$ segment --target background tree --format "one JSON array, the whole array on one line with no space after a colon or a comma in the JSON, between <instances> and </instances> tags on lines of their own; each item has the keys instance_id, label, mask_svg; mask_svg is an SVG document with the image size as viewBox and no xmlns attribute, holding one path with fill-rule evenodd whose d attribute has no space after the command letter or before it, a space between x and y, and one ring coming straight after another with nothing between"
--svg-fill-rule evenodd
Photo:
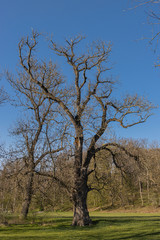
<instances>
[{"instance_id":1,"label":"background tree","mask_svg":"<svg viewBox=\"0 0 160 240\"><path fill-rule=\"evenodd\" d=\"M8 97L6 92L2 86L0 88L0 105L4 103L7 99Z\"/></svg>"},{"instance_id":2,"label":"background tree","mask_svg":"<svg viewBox=\"0 0 160 240\"><path fill-rule=\"evenodd\" d=\"M155 64L155 66L159 67L160 65L160 55L159 51L160 49L159 45L160 46L159 42L160 38L160 32L159 28L160 20L160 0L135 0L134 3L135 3L133 8L142 7L142 5L145 9L146 14L148 21L147 21L150 26L151 24L152 30L152 36L149 36L149 43L151 46L155 54L156 53L157 55L157 60Z\"/></svg>"},{"instance_id":3,"label":"background tree","mask_svg":"<svg viewBox=\"0 0 160 240\"><path fill-rule=\"evenodd\" d=\"M51 159L53 159L53 154L57 153L62 150L63 141L62 137L63 127L57 131L56 127L60 128L60 122L58 122L58 111L53 105L53 101L48 100L43 94L37 93L37 87L34 82L30 82L26 75L19 72L19 78L15 78L8 73L8 79L10 83L15 90L17 94L18 102L19 105L23 106L24 109L29 111L25 119L18 120L16 126L12 131L12 135L17 136L16 140L17 142L16 146L16 150L14 159L21 162L21 170L16 174L23 174L25 180L23 186L24 186L23 193L23 201L21 213L21 217L26 218L28 213L33 193L34 175L35 171L39 171L41 163L46 164L52 164ZM43 81L48 81L49 78L54 78L56 75L56 81L58 76L56 71L55 66L51 65L47 66L43 66L45 71L46 75L38 76L43 78ZM60 75L58 81L61 82Z\"/></svg>"},{"instance_id":4,"label":"background tree","mask_svg":"<svg viewBox=\"0 0 160 240\"><path fill-rule=\"evenodd\" d=\"M53 52L59 56L63 57L71 67L74 77L67 82L64 87L59 88L58 79L54 78L50 78L50 82L54 87L51 88L43 79L39 77L43 64L44 63L35 58L34 51L38 42L39 33L33 32L31 38L27 37L22 39L19 44L19 54L21 67L27 77L29 82L36 84L39 89L39 94L42 94L47 98L57 104L61 110L61 114L65 116L70 123L71 130L75 137L72 141L74 145L74 175L72 189L72 199L74 206L74 215L72 224L81 226L90 225L91 221L87 207L87 196L90 189L88 185L88 176L95 170L90 168L91 161L94 159L96 153L106 149L112 156L111 147L118 147L118 144L114 146L108 143L100 145L100 138L105 137L106 131L111 123L119 123L123 128L127 128L145 122L150 115L150 110L154 107L146 100L141 97L128 95L123 98L119 99L113 95L113 91L115 83L111 78L107 77L107 73L110 69L109 63L109 59L111 51L111 44L101 41L93 43L82 54L80 50L80 44L84 37L79 36L66 41L66 46L60 46L52 40L50 42L50 47ZM37 72L39 73L37 77Z\"/></svg>"}]
</instances>

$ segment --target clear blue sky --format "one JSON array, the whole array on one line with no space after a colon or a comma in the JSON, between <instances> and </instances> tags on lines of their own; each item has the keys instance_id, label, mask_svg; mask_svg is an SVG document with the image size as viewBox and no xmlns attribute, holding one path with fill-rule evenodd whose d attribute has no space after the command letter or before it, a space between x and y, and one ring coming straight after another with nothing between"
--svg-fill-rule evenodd
<instances>
[{"instance_id":1,"label":"clear blue sky","mask_svg":"<svg viewBox=\"0 0 160 240\"><path fill-rule=\"evenodd\" d=\"M18 43L21 37L30 33L32 28L45 33L52 33L57 41L61 41L65 38L80 33L86 36L88 41L100 39L113 42L113 47L111 59L114 64L112 74L117 77L120 82L120 91L124 93L137 93L148 97L156 105L160 104L160 69L155 69L154 64L156 57L150 47L147 40L141 40L139 39L151 37L152 31L151 27L147 23L147 19L144 7L138 8L131 10L128 9L131 5L132 0L26 0L0 0L0 73L6 68L15 73L16 64L18 63ZM160 112L158 108L152 117L145 124L133 127L127 130L123 130L119 128L116 129L118 136L126 137L139 138L160 141ZM14 123L19 114L15 109L8 104L0 107L0 143L12 141L8 135L8 130ZM4 85L10 94L12 93L4 79L0 83Z\"/></svg>"}]
</instances>

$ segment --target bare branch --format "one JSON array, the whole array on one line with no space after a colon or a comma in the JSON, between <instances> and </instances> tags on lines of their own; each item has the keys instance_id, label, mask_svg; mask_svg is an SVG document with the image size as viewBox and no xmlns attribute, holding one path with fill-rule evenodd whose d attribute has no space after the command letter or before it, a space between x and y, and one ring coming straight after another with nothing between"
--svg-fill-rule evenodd
<instances>
[{"instance_id":1,"label":"bare branch","mask_svg":"<svg viewBox=\"0 0 160 240\"><path fill-rule=\"evenodd\" d=\"M53 175L48 173L35 171L36 174L39 175L43 176L48 177L60 184L62 187L66 189L68 193L71 193L71 191L69 187L64 183L65 182L61 180L57 177L53 176Z\"/></svg>"}]
</instances>

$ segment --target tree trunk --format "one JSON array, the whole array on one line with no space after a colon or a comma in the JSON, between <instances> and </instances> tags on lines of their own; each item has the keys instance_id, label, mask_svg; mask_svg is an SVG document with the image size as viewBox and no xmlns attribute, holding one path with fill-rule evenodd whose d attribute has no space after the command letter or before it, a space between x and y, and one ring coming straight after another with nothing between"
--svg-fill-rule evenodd
<instances>
[{"instance_id":1,"label":"tree trunk","mask_svg":"<svg viewBox=\"0 0 160 240\"><path fill-rule=\"evenodd\" d=\"M141 205L143 208L144 204L142 191L142 183L139 178L139 190L141 202Z\"/></svg>"},{"instance_id":2,"label":"tree trunk","mask_svg":"<svg viewBox=\"0 0 160 240\"><path fill-rule=\"evenodd\" d=\"M82 168L83 145L83 131L82 127L79 122L78 122L76 130L75 147L75 152L74 171L74 187L72 195L72 199L74 204L74 213L72 225L75 226L81 226L90 225L91 221L87 207L87 197L88 191L87 180L88 182L87 168Z\"/></svg>"},{"instance_id":3,"label":"tree trunk","mask_svg":"<svg viewBox=\"0 0 160 240\"><path fill-rule=\"evenodd\" d=\"M27 182L26 186L25 191L24 201L22 205L21 216L22 219L26 219L27 217L30 205L33 191L33 175L34 177L33 173L29 173L28 176Z\"/></svg>"},{"instance_id":4,"label":"tree trunk","mask_svg":"<svg viewBox=\"0 0 160 240\"><path fill-rule=\"evenodd\" d=\"M73 192L74 211L74 213L72 225L75 226L84 226L89 225L91 224L91 220L89 216L89 213L87 207L87 197L88 191L87 180L87 175L85 174L86 176L82 176L76 179L75 180L75 188Z\"/></svg>"}]
</instances>

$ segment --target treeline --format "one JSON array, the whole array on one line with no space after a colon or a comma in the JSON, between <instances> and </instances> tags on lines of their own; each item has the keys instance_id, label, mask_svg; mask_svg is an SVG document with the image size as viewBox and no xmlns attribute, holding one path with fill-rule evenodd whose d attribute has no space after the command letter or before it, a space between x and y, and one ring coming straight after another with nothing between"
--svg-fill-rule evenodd
<instances>
[{"instance_id":1,"label":"treeline","mask_svg":"<svg viewBox=\"0 0 160 240\"><path fill-rule=\"evenodd\" d=\"M132 153L132 157L120 150L115 152L116 159L112 157L105 150L100 153L96 154L92 162L91 168L95 168L94 173L89 176L88 185L90 189L88 197L88 207L95 209L102 209L134 207L139 207L150 206L159 207L160 203L160 149L146 146L143 141L122 140L121 143L129 153ZM45 164L41 168L41 174L43 171L43 176L35 171L33 178L32 199L30 205L30 209L36 211L64 211L72 209L72 203L70 193L62 183L63 181L67 185L71 185L73 180L73 159L71 155L66 153L59 153L54 164L57 165L43 163ZM24 165L24 159L13 159L11 158L6 161L0 171L0 212L11 212L20 213L23 207L26 189L26 183L28 179L28 169ZM54 176L56 176L59 181L55 181ZM47 162L51 164L51 159Z\"/></svg>"},{"instance_id":2,"label":"treeline","mask_svg":"<svg viewBox=\"0 0 160 240\"><path fill-rule=\"evenodd\" d=\"M97 174L92 178L92 183L95 182L95 189L101 189L101 191L94 191L90 193L89 202L91 206L98 207L101 209L119 207L125 208L130 207L143 207L148 206L159 207L160 203L160 196L159 192L160 180L159 172L160 168L160 148L149 148L145 146L142 142L133 142L127 141L126 146L130 152L134 152L135 156L138 156L137 159L128 158L121 153L119 153L118 160L118 166L115 166L112 159L109 160L103 152L98 163L98 170L96 170Z\"/></svg>"}]
</instances>

